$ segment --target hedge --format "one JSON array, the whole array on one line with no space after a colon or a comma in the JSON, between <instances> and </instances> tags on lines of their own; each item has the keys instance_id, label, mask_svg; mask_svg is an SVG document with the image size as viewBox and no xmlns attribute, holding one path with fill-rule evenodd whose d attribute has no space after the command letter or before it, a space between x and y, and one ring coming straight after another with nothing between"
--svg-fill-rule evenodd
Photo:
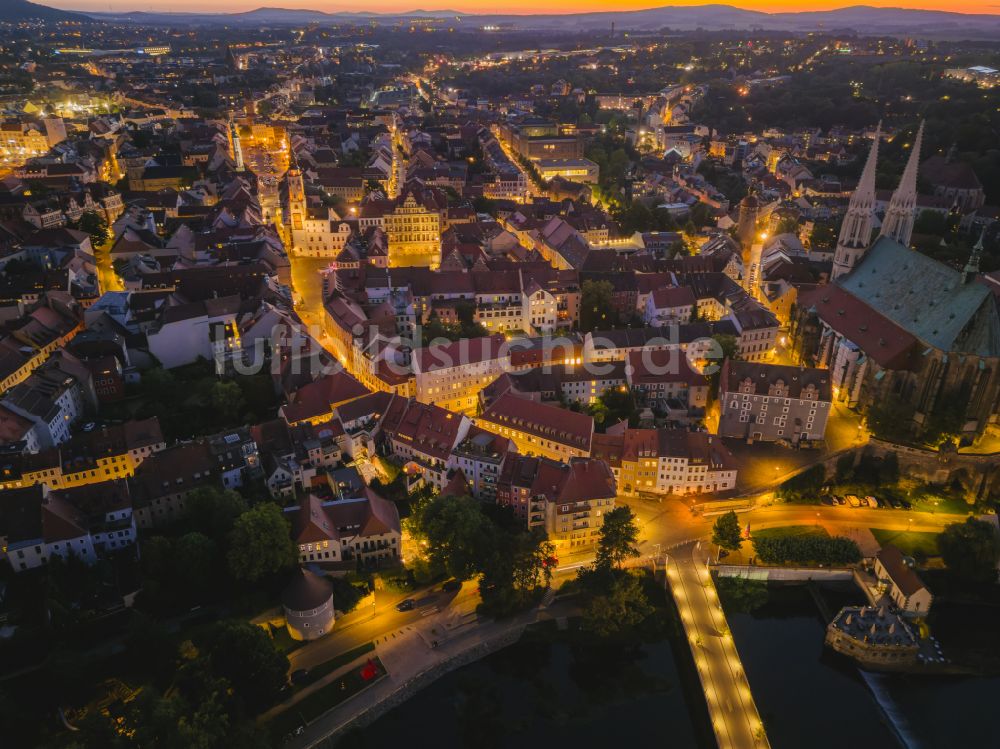
<instances>
[{"instance_id":1,"label":"hedge","mask_svg":"<svg viewBox=\"0 0 1000 749\"><path fill-rule=\"evenodd\" d=\"M754 537L752 541L755 553L761 561L770 564L792 563L799 564L840 565L852 564L861 560L862 556L859 548L853 540L840 536L826 538L818 536L780 536L778 537Z\"/></svg>"}]
</instances>

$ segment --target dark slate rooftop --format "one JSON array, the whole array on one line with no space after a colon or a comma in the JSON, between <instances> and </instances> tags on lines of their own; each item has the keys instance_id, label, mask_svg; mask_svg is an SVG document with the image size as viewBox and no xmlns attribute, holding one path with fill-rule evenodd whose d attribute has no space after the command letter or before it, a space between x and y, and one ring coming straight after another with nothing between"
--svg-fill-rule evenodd
<instances>
[{"instance_id":1,"label":"dark slate rooftop","mask_svg":"<svg viewBox=\"0 0 1000 749\"><path fill-rule=\"evenodd\" d=\"M986 357L1000 357L1000 315L988 289L974 280L964 283L962 273L918 252L913 251L887 237L880 237L867 252L853 272L839 279L835 283L895 323L921 341L940 350L974 354Z\"/></svg>"}]
</instances>

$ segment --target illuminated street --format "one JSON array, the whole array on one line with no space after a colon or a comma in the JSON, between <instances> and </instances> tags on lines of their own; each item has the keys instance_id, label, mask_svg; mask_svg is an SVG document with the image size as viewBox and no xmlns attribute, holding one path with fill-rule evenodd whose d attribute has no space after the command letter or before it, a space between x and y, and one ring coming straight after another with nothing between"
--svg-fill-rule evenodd
<instances>
[{"instance_id":1,"label":"illuminated street","mask_svg":"<svg viewBox=\"0 0 1000 749\"><path fill-rule=\"evenodd\" d=\"M95 260L97 268L98 278L100 289L102 293L110 291L120 291L124 288L120 278L115 272L111 260L110 255L111 241L103 245L94 248Z\"/></svg>"},{"instance_id":2,"label":"illuminated street","mask_svg":"<svg viewBox=\"0 0 1000 749\"><path fill-rule=\"evenodd\" d=\"M769 746L766 735L730 632L705 559L705 549L698 543L681 547L671 552L666 559L667 579L681 618L705 695L714 732L720 749L746 749Z\"/></svg>"},{"instance_id":3,"label":"illuminated street","mask_svg":"<svg viewBox=\"0 0 1000 749\"><path fill-rule=\"evenodd\" d=\"M928 1L919 8L787 8L597 4L403 11L382 0L350 12L309 0L298 7L151 3L140 11L83 0L3 0L0 4L0 269L4 323L0 328L0 688L5 746L59 749L408 747L445 749L664 744L671 749L824 749L993 746L990 697L1000 690L995 614L1000 576L1000 185L995 134L1000 130L1000 11Z\"/></svg>"}]
</instances>

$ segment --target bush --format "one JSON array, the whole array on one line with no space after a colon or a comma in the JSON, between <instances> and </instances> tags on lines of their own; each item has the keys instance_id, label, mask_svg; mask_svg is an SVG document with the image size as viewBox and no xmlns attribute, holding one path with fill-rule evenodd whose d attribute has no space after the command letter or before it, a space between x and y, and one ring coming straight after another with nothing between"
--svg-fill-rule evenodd
<instances>
[{"instance_id":1,"label":"bush","mask_svg":"<svg viewBox=\"0 0 1000 749\"><path fill-rule=\"evenodd\" d=\"M776 494L787 501L801 501L813 498L817 498L825 480L826 476L825 465L817 464L799 474L788 479L779 488Z\"/></svg>"},{"instance_id":2,"label":"bush","mask_svg":"<svg viewBox=\"0 0 1000 749\"><path fill-rule=\"evenodd\" d=\"M338 577L331 577L327 578L332 584L333 599L336 610L345 614L351 612L357 605L360 600L368 594L367 585L363 583L355 585L342 578Z\"/></svg>"},{"instance_id":3,"label":"bush","mask_svg":"<svg viewBox=\"0 0 1000 749\"><path fill-rule=\"evenodd\" d=\"M770 564L792 563L797 564L841 565L857 563L862 557L860 550L853 540L840 536L828 538L816 536L781 536L777 537L753 537L754 551L761 561Z\"/></svg>"}]
</instances>

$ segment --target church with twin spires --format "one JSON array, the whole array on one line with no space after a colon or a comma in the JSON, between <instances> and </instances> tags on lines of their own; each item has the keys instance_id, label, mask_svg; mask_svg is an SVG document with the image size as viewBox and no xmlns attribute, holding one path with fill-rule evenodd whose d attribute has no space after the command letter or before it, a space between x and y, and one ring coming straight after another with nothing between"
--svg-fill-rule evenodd
<instances>
[{"instance_id":1,"label":"church with twin spires","mask_svg":"<svg viewBox=\"0 0 1000 749\"><path fill-rule=\"evenodd\" d=\"M912 414L911 432L919 432L929 418L944 411L959 418L961 432L972 437L996 420L1000 385L1000 310L991 289L980 280L979 262L982 251L981 237L964 268L959 271L910 248L917 204L917 177L923 131L921 124L899 185L892 196L875 240L876 170L880 137L880 127L841 226L830 282L800 294L798 313L793 332L803 358L830 369L835 400L865 412L871 405L893 401Z\"/></svg>"}]
</instances>

